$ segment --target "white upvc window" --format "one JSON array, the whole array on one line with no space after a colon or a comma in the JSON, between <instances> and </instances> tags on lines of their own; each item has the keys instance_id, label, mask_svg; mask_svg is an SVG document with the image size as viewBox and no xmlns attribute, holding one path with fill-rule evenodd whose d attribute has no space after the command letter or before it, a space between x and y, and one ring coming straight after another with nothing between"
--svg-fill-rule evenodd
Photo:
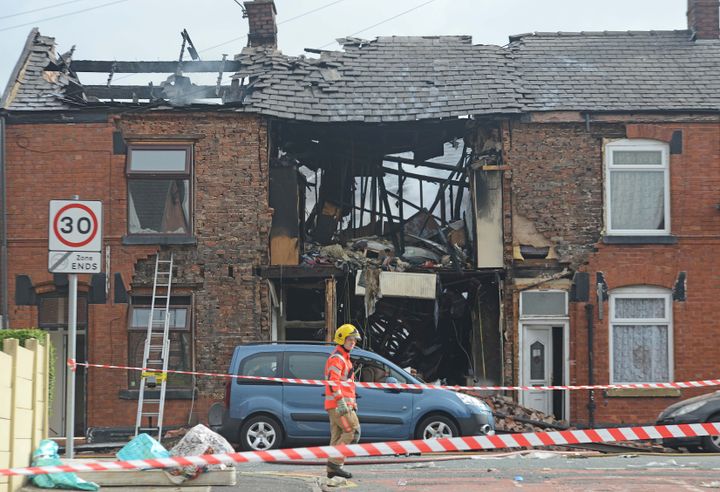
<instances>
[{"instance_id":1,"label":"white upvc window","mask_svg":"<svg viewBox=\"0 0 720 492\"><path fill-rule=\"evenodd\" d=\"M670 235L669 150L669 146L665 143L651 140L637 139L624 139L605 144L605 169L606 231L608 235Z\"/></svg>"},{"instance_id":2,"label":"white upvc window","mask_svg":"<svg viewBox=\"0 0 720 492\"><path fill-rule=\"evenodd\" d=\"M671 382L673 378L673 340L672 317L672 292L668 289L649 286L639 286L616 289L611 292L609 300L610 318L610 383L632 383Z\"/></svg>"},{"instance_id":3,"label":"white upvc window","mask_svg":"<svg viewBox=\"0 0 720 492\"><path fill-rule=\"evenodd\" d=\"M568 311L567 292L558 290L528 290L521 292L520 298L520 314L522 318L549 317L568 317Z\"/></svg>"}]
</instances>

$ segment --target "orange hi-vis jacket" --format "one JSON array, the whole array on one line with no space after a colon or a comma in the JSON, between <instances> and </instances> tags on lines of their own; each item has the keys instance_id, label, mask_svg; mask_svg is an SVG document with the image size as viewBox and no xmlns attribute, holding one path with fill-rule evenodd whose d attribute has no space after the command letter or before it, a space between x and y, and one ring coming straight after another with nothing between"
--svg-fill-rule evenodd
<instances>
[{"instance_id":1,"label":"orange hi-vis jacket","mask_svg":"<svg viewBox=\"0 0 720 492\"><path fill-rule=\"evenodd\" d=\"M349 353L341 346L337 346L328 359L325 366L325 379L329 381L354 381L354 375L353 368ZM357 408L355 390L355 385L334 385L326 382L324 409L336 409L338 400L345 398L348 406L352 408Z\"/></svg>"}]
</instances>

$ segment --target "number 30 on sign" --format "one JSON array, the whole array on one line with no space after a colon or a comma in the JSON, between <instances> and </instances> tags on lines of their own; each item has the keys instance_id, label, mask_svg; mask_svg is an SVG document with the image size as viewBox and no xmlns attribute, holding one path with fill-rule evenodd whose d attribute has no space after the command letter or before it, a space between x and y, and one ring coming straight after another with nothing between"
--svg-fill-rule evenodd
<instances>
[{"instance_id":1,"label":"number 30 on sign","mask_svg":"<svg viewBox=\"0 0 720 492\"><path fill-rule=\"evenodd\" d=\"M98 201L50 200L49 251L100 252L102 245L102 203Z\"/></svg>"}]
</instances>

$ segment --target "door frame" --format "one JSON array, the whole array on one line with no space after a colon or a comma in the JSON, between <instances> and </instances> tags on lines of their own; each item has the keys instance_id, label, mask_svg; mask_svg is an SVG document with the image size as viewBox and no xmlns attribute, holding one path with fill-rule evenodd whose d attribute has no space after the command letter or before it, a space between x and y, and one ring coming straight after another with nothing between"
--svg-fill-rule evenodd
<instances>
[{"instance_id":1,"label":"door frame","mask_svg":"<svg viewBox=\"0 0 720 492\"><path fill-rule=\"evenodd\" d=\"M52 407L48 407L48 424L51 418L60 420L60 433L49 437L54 438L61 438L66 437L67 387L66 376L67 378L66 365L69 337L69 329L65 327L52 329L39 328L47 333L50 339L53 334L62 337L63 342L61 346L55 346L55 365L56 376L53 406L59 404L60 415L54 415ZM78 402L77 379L76 375L76 401L75 403L76 415L75 421L77 429L77 413L79 408L82 413L84 432L87 432L88 427L87 423L88 409L88 379L86 370L83 385L83 396L82 401ZM75 354L81 359L87 360L87 354L89 350L87 329L76 330L76 337L82 336L85 337L84 346L85 352Z\"/></svg>"},{"instance_id":2,"label":"door frame","mask_svg":"<svg viewBox=\"0 0 720 492\"><path fill-rule=\"evenodd\" d=\"M525 336L525 327L540 326L550 326L551 336L552 339L552 327L557 326L563 328L563 352L562 356L563 368L563 372L562 385L569 385L569 319L566 317L547 317L545 318L534 318L520 319L518 327L519 336L518 347L519 370L518 379L520 387L529 383L524 379L524 370ZM563 390L563 414L561 418L568 421L570 420L570 397L569 390ZM520 391L519 400L520 404L525 404L525 391ZM553 357L557 356L553 352Z\"/></svg>"}]
</instances>

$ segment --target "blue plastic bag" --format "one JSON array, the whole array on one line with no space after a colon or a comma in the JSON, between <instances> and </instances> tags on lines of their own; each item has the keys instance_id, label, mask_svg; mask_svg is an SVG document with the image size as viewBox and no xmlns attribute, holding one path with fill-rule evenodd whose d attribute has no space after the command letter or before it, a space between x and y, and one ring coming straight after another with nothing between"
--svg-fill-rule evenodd
<instances>
[{"instance_id":1,"label":"blue plastic bag","mask_svg":"<svg viewBox=\"0 0 720 492\"><path fill-rule=\"evenodd\" d=\"M74 473L68 472L59 473L36 475L32 476L32 482L37 486L43 488L53 488L72 489L90 491L95 491L100 488L97 484L83 480ZM53 440L45 439L39 443L39 447L33 453L32 466L42 466L63 465L58 454L58 445Z\"/></svg>"},{"instance_id":2,"label":"blue plastic bag","mask_svg":"<svg viewBox=\"0 0 720 492\"><path fill-rule=\"evenodd\" d=\"M156 440L147 434L143 433L135 437L116 454L117 459L123 461L162 458L166 458L170 457L170 453Z\"/></svg>"}]
</instances>

